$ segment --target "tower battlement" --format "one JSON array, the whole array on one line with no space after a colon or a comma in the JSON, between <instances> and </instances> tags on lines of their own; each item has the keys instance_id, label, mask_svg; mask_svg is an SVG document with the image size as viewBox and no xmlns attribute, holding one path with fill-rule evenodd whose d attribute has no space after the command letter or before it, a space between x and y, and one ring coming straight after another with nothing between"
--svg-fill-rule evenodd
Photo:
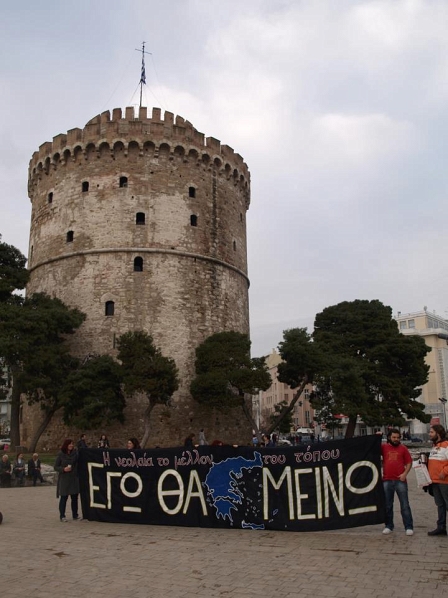
<instances>
[{"instance_id":1,"label":"tower battlement","mask_svg":"<svg viewBox=\"0 0 448 598\"><path fill-rule=\"evenodd\" d=\"M160 152L172 159L175 157L187 160L197 160L224 173L228 178L233 177L237 183L249 190L250 178L248 167L241 156L229 146L212 137L206 137L188 121L166 110L163 116L160 108L153 108L151 117L148 116L146 107L140 107L137 117L133 107L127 107L124 112L119 108L104 112L90 119L83 129L75 128L54 137L52 142L44 142L32 156L29 166L29 189L31 194L38 177L72 160L89 159L93 157L111 156L114 160L117 154L126 158L130 150L140 155L153 153L157 158Z\"/></svg>"}]
</instances>

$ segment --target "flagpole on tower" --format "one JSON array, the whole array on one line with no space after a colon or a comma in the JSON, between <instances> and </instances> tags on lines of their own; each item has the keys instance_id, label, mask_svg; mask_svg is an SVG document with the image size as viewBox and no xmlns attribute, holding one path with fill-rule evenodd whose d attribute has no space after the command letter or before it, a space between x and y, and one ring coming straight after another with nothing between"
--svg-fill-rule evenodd
<instances>
[{"instance_id":1,"label":"flagpole on tower","mask_svg":"<svg viewBox=\"0 0 448 598\"><path fill-rule=\"evenodd\" d=\"M152 54L146 51L145 50L145 41L143 41L142 44L142 49L137 49L135 50L141 52L142 56L141 72L140 85L140 102L139 106L142 107L142 94L143 84L147 85L146 84L145 60L144 55L147 54Z\"/></svg>"}]
</instances>

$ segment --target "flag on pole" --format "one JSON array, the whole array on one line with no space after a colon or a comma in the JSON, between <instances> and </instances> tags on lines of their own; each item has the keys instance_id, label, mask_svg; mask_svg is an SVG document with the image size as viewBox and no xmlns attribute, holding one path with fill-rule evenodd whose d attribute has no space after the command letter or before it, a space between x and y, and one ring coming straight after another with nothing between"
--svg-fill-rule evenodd
<instances>
[{"instance_id":1,"label":"flag on pole","mask_svg":"<svg viewBox=\"0 0 448 598\"><path fill-rule=\"evenodd\" d=\"M140 83L145 84L146 84L146 80L145 65L143 57L142 59L141 76Z\"/></svg>"}]
</instances>

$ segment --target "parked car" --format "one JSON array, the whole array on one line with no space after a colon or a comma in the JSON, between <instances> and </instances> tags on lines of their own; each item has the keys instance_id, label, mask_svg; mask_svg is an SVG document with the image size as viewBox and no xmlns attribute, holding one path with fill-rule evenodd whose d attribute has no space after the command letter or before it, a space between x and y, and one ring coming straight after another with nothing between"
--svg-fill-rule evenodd
<instances>
[{"instance_id":1,"label":"parked car","mask_svg":"<svg viewBox=\"0 0 448 598\"><path fill-rule=\"evenodd\" d=\"M278 438L277 443L278 446L291 446L292 444L288 439L282 438Z\"/></svg>"},{"instance_id":2,"label":"parked car","mask_svg":"<svg viewBox=\"0 0 448 598\"><path fill-rule=\"evenodd\" d=\"M421 443L425 442L419 437L413 436L415 437L411 437L410 440L411 443Z\"/></svg>"},{"instance_id":3,"label":"parked car","mask_svg":"<svg viewBox=\"0 0 448 598\"><path fill-rule=\"evenodd\" d=\"M9 438L4 438L6 439L0 439L0 450L8 450L10 449L11 441Z\"/></svg>"}]
</instances>

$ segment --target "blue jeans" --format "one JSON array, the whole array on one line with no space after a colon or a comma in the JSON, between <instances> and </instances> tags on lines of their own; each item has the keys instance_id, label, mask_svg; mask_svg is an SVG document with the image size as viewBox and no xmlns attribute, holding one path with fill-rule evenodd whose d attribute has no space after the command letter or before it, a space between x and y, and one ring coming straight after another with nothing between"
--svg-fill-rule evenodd
<instances>
[{"instance_id":1,"label":"blue jeans","mask_svg":"<svg viewBox=\"0 0 448 598\"><path fill-rule=\"evenodd\" d=\"M434 495L434 500L438 510L437 528L440 529L446 530L446 516L448 508L448 484L443 484L433 483L432 487Z\"/></svg>"},{"instance_id":2,"label":"blue jeans","mask_svg":"<svg viewBox=\"0 0 448 598\"><path fill-rule=\"evenodd\" d=\"M407 483L399 480L385 480L383 483L385 495L386 519L385 523L386 527L392 530L394 529L393 516L394 494L397 494L400 504L401 514L404 526L406 530L413 529L413 520L408 498L408 488Z\"/></svg>"}]
</instances>

